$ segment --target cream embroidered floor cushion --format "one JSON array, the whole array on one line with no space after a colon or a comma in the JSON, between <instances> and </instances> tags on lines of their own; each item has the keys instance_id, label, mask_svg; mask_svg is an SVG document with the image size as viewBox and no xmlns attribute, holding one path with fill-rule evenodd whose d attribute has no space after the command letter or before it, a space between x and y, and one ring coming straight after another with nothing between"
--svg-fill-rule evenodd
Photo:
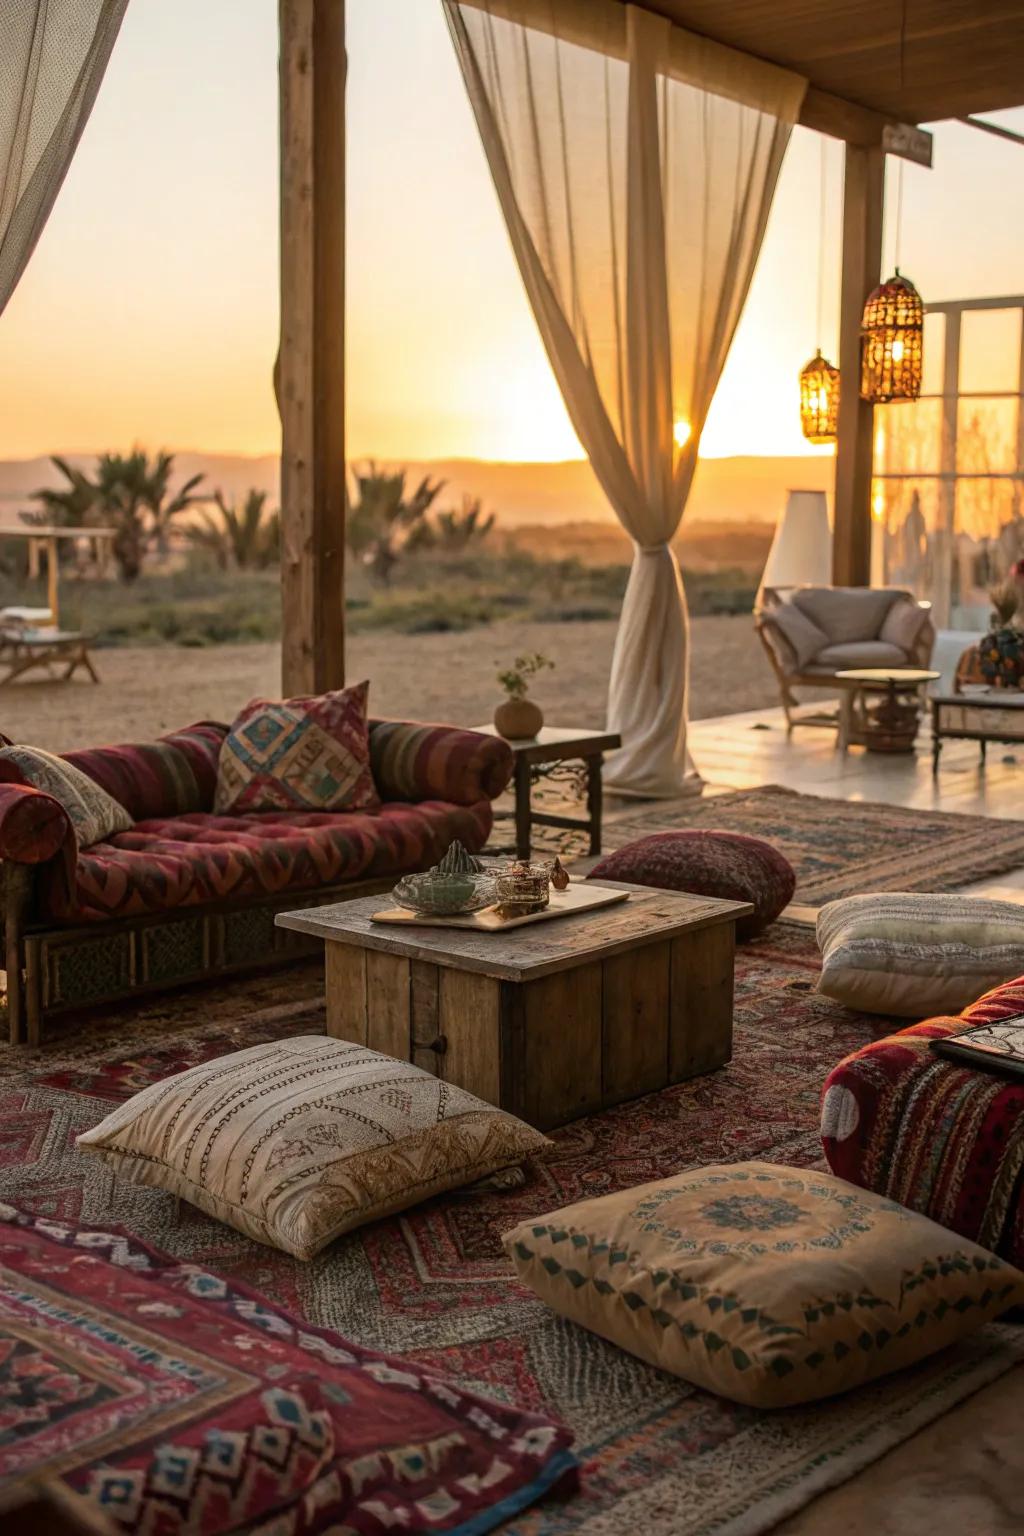
<instances>
[{"instance_id":1,"label":"cream embroidered floor cushion","mask_svg":"<svg viewBox=\"0 0 1024 1536\"><path fill-rule=\"evenodd\" d=\"M412 1065L353 1044L316 1034L257 1046L210 1061L148 1087L76 1140L81 1151L101 1156L121 1176L166 1190L253 1238L307 1260L342 1233L454 1187L478 1180L549 1147L547 1139L526 1124Z\"/></svg>"},{"instance_id":2,"label":"cream embroidered floor cushion","mask_svg":"<svg viewBox=\"0 0 1024 1536\"><path fill-rule=\"evenodd\" d=\"M959 895L930 895L914 893L881 893L849 897L824 906L817 916L817 938L823 956L819 991L846 1006L871 1013L919 1019L932 1015L958 1012L991 988L1024 973L1024 905Z\"/></svg>"},{"instance_id":3,"label":"cream embroidered floor cushion","mask_svg":"<svg viewBox=\"0 0 1024 1536\"><path fill-rule=\"evenodd\" d=\"M830 1175L758 1162L706 1167L627 1191L586 1201L521 1224L502 1239L520 1279L554 1310L656 1366L730 1399L765 1409L796 1404L836 1394L924 1358L1024 1300L1024 1273L926 1218Z\"/></svg>"}]
</instances>

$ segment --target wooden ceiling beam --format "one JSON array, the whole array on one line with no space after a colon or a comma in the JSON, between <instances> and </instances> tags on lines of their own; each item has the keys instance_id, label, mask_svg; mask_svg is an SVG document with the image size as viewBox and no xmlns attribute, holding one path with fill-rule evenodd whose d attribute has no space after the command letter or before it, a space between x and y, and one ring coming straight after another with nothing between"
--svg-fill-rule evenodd
<instances>
[{"instance_id":1,"label":"wooden ceiling beam","mask_svg":"<svg viewBox=\"0 0 1024 1536\"><path fill-rule=\"evenodd\" d=\"M809 84L799 118L801 125L847 142L862 146L880 145L886 125L912 126ZM521 23L542 32L551 30L554 21L562 38L575 45L611 51L615 45L608 33L580 4L567 5L562 13L553 10L549 0L468 0L469 4L477 6L500 18ZM745 52L704 34L696 33L727 53L735 54ZM671 18L669 6L653 3L643 7ZM767 65L775 62L761 58Z\"/></svg>"},{"instance_id":2,"label":"wooden ceiling beam","mask_svg":"<svg viewBox=\"0 0 1024 1536\"><path fill-rule=\"evenodd\" d=\"M809 84L798 121L803 126L854 145L867 146L880 144L886 127L894 120Z\"/></svg>"}]
</instances>

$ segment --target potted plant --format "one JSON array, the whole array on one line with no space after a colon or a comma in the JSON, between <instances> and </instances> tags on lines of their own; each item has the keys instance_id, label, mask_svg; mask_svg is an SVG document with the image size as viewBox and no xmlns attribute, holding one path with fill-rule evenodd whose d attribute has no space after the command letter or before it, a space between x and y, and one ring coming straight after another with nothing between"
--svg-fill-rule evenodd
<instances>
[{"instance_id":1,"label":"potted plant","mask_svg":"<svg viewBox=\"0 0 1024 1536\"><path fill-rule=\"evenodd\" d=\"M1019 689L1024 679L1024 561L1017 561L1005 581L990 590L990 596L993 603L990 631L978 645L979 669L985 681L993 687Z\"/></svg>"},{"instance_id":2,"label":"potted plant","mask_svg":"<svg viewBox=\"0 0 1024 1536\"><path fill-rule=\"evenodd\" d=\"M494 723L499 734L507 739L517 740L535 737L543 725L542 710L527 696L531 679L544 669L553 667L554 663L539 652L516 657L511 668L498 672L497 677L507 697L495 710Z\"/></svg>"}]
</instances>

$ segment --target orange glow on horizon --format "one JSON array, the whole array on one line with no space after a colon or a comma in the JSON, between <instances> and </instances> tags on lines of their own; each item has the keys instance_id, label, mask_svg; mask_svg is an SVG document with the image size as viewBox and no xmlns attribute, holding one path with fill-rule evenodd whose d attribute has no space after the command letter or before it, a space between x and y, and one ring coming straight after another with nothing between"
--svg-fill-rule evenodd
<instances>
[{"instance_id":1,"label":"orange glow on horizon","mask_svg":"<svg viewBox=\"0 0 1024 1536\"><path fill-rule=\"evenodd\" d=\"M280 433L271 377L278 341L277 0L132 0L91 117L42 237L0 322L0 460L146 445L186 451L277 455ZM583 458L525 296L441 10L400 0L348 0L347 438L350 459L558 462ZM819 137L799 127L792 134L753 283L700 439L700 457L830 455L801 436L798 377L813 333L818 254ZM952 123L936 127L936 171L905 173L903 240L923 292L938 296L1016 292L1024 237L1024 201L1004 198L1020 150ZM838 287L841 174L830 177L823 346L834 343ZM692 442L692 425L682 420L673 425L678 448ZM987 341L976 348L987 379L992 369ZM1024 126L1021 109L998 117L1009 126ZM827 147L836 171L841 148Z\"/></svg>"}]
</instances>

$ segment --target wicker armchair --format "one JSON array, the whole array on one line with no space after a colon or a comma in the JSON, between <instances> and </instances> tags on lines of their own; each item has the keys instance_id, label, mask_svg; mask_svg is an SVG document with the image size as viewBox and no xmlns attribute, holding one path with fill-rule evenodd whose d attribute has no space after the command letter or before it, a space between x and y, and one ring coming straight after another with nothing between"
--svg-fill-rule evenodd
<instances>
[{"instance_id":1,"label":"wicker armchair","mask_svg":"<svg viewBox=\"0 0 1024 1536\"><path fill-rule=\"evenodd\" d=\"M788 733L797 725L838 727L836 713L800 712L795 688L823 688L836 693L836 672L857 667L928 667L935 641L929 603L919 601L902 589L807 587L789 589L765 588L755 624L779 684L781 701L786 714Z\"/></svg>"}]
</instances>

